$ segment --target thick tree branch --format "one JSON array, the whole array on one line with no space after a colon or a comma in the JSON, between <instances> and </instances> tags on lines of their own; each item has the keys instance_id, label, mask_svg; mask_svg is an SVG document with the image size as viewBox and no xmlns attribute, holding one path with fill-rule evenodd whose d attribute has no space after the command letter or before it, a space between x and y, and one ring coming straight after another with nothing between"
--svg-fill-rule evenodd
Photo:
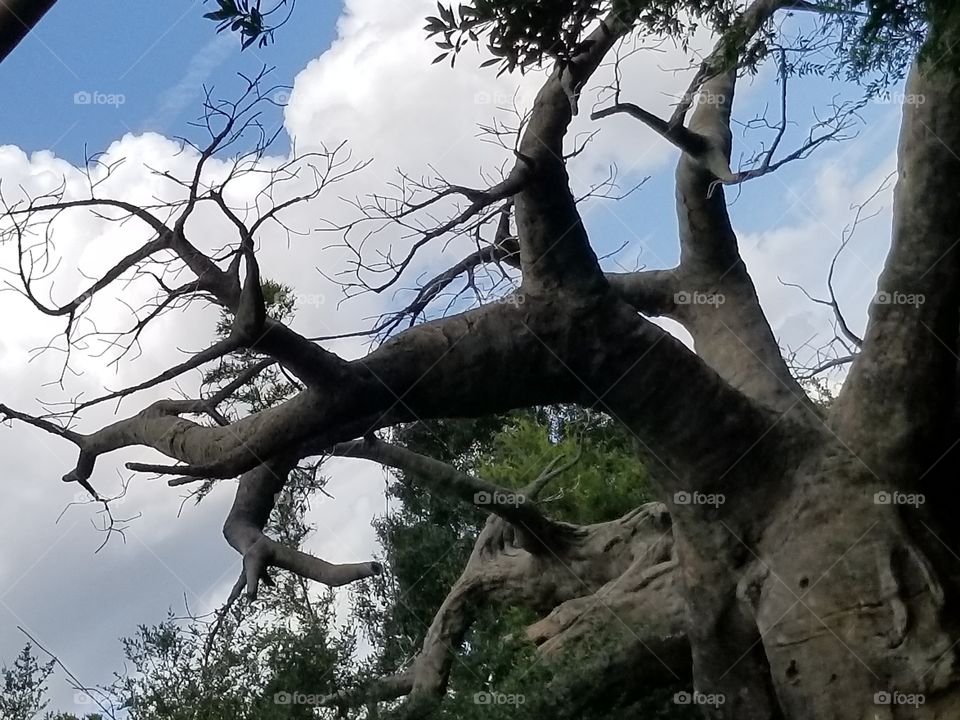
<instances>
[{"instance_id":1,"label":"thick tree branch","mask_svg":"<svg viewBox=\"0 0 960 720\"><path fill-rule=\"evenodd\" d=\"M620 297L643 314L654 317L659 316L669 316L675 313L678 295L682 290L676 270L651 270L625 273L607 273L607 280Z\"/></svg>"},{"instance_id":2,"label":"thick tree branch","mask_svg":"<svg viewBox=\"0 0 960 720\"><path fill-rule=\"evenodd\" d=\"M133 444L147 444L190 464L172 467L131 464L130 469L198 477L232 477L251 469L262 460L303 443L302 454L321 453L335 444L399 422L449 415L476 416L532 404L578 402L599 407L630 425L675 471L668 484L682 486L692 469L717 477L761 440L773 442L780 431L776 418L730 388L685 347L614 296L607 294L598 306L529 297L522 306L498 304L412 328L361 360L352 362L338 387L322 394L308 390L279 407L242 420L227 428L203 428L167 415L137 418L107 430L112 442L101 445L110 449ZM696 417L689 417L688 407L699 407ZM176 442L171 442L170 431L176 427Z\"/></svg>"},{"instance_id":3,"label":"thick tree branch","mask_svg":"<svg viewBox=\"0 0 960 720\"><path fill-rule=\"evenodd\" d=\"M140 445L151 447L168 456L186 463L218 466L217 461L226 454L233 453L235 472L228 471L213 477L234 477L257 466L264 460L304 440L309 430L297 431L308 423L319 407L318 399L311 391L304 391L285 403L242 418L225 427L206 427L180 417L181 414L196 414L205 412L204 401L159 401L133 416L116 422L84 437L81 443L81 453L77 466L64 480L85 479L90 478L97 457L121 448ZM155 466L129 462L128 468L147 472L157 471ZM187 468L172 468L174 473Z\"/></svg>"},{"instance_id":4,"label":"thick tree branch","mask_svg":"<svg viewBox=\"0 0 960 720\"><path fill-rule=\"evenodd\" d=\"M403 471L406 477L413 476L431 491L469 504L498 516L515 527L520 537L520 545L531 552L543 552L560 545L569 534L570 527L548 519L522 489L514 490L496 485L459 471L451 465L396 445L385 443L371 435L363 439L336 445L331 453L339 456L364 458ZM547 473L544 483L555 476Z\"/></svg>"},{"instance_id":5,"label":"thick tree branch","mask_svg":"<svg viewBox=\"0 0 960 720\"><path fill-rule=\"evenodd\" d=\"M783 411L808 407L810 402L789 371L756 296L755 288L742 260L719 183L738 180L729 168L732 144L730 118L737 73L737 59L777 10L798 5L787 0L755 0L720 40L705 61L670 122L662 119L634 104L621 102L618 74L613 105L594 111L593 119L624 112L641 121L682 150L676 176L681 253L681 266L653 280L670 280L674 298L662 297L657 309L684 324L693 336L698 353L728 382L768 406ZM688 127L683 121L695 98L699 99Z\"/></svg>"},{"instance_id":6,"label":"thick tree branch","mask_svg":"<svg viewBox=\"0 0 960 720\"><path fill-rule=\"evenodd\" d=\"M355 563L336 565L279 543L266 536L263 531L273 509L276 495L282 488L295 462L278 459L263 464L243 475L240 480L235 500L224 526L224 535L230 545L242 555L247 596L255 599L260 581L269 581L268 570L272 567L279 567L302 577L335 587L378 574L383 570L378 562Z\"/></svg>"},{"instance_id":7,"label":"thick tree branch","mask_svg":"<svg viewBox=\"0 0 960 720\"><path fill-rule=\"evenodd\" d=\"M894 198L893 242L872 305L862 350L852 366L835 411L835 422L841 435L872 472L896 484L914 485L943 451L955 401L943 388L952 387L956 377L960 297L960 252L957 229L960 225L960 126L960 77L929 59L914 66L907 82L898 156L898 178Z\"/></svg>"},{"instance_id":8,"label":"thick tree branch","mask_svg":"<svg viewBox=\"0 0 960 720\"><path fill-rule=\"evenodd\" d=\"M828 6L823 6L801 0L753 0L704 61L674 111L669 122L670 127L682 124L704 85L711 79L730 70L731 58L738 59L747 46L774 15L778 11L782 9L819 13L836 11Z\"/></svg>"},{"instance_id":9,"label":"thick tree branch","mask_svg":"<svg viewBox=\"0 0 960 720\"><path fill-rule=\"evenodd\" d=\"M591 113L591 120L599 120L617 114L626 114L642 122L681 151L695 158L703 158L705 163L709 147L705 139L681 124L674 125L633 103L617 101L610 105L596 110ZM724 168L722 164L717 167L718 177L724 180L729 174L729 168Z\"/></svg>"},{"instance_id":10,"label":"thick tree branch","mask_svg":"<svg viewBox=\"0 0 960 720\"><path fill-rule=\"evenodd\" d=\"M715 188L718 160L707 162L683 153L676 172L678 215L680 230L681 260L678 272L685 302L678 305L676 318L687 327L694 339L698 354L731 384L762 403L782 411L811 408L809 400L789 371L776 340L760 305L753 282L740 255L737 238L731 223L722 188ZM732 143L730 119L737 73L737 67L722 69L718 63L731 52L730 43L737 42L741 51L777 10L792 5L784 0L755 0L741 18L742 34L729 34L720 40L703 67L711 69L706 77L697 81L700 97L689 123L690 130L706 141L711 153L718 153L723 165L728 168Z\"/></svg>"},{"instance_id":11,"label":"thick tree branch","mask_svg":"<svg viewBox=\"0 0 960 720\"><path fill-rule=\"evenodd\" d=\"M604 281L571 192L564 159L563 143L571 121L577 110L577 100L581 89L593 74L607 53L632 27L632 19L614 12L602 21L599 27L585 39L582 52L555 70L537 95L530 117L519 144L517 170L527 173L528 181L514 199L524 286L530 288L563 288L585 290L602 286Z\"/></svg>"}]
</instances>

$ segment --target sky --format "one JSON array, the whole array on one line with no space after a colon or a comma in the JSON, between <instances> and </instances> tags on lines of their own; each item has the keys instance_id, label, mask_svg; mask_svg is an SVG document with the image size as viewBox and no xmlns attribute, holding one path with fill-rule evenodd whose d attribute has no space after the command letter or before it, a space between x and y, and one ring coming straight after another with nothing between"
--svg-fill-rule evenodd
<instances>
[{"instance_id":1,"label":"sky","mask_svg":"<svg viewBox=\"0 0 960 720\"><path fill-rule=\"evenodd\" d=\"M437 51L423 40L422 19L433 5L426 0L386 3L380 0L298 2L296 18L268 48L240 51L237 37L217 34L200 1L62 0L0 68L6 103L0 119L0 191L9 199L66 185L68 195L84 195L83 159L96 152L125 164L99 187L100 193L144 203L175 191L153 169L188 175L194 158L175 138L199 136L189 123L199 115L205 87L229 98L243 85L237 76L272 66L279 102L263 119L284 131L263 164L274 168L292 152L312 153L347 141L355 160L370 160L370 166L286 219L299 236L268 228L260 244L261 270L294 286L301 305L295 328L311 336L361 329L370 317L404 300L404 294L344 299L332 280L349 257L319 225L351 219L350 198L387 191L399 167L418 177L437 172L458 183L478 185L510 155L477 137L477 123L488 123L506 103L529 104L543 76L497 77L468 54L455 69L429 63ZM22 627L57 655L86 684L106 683L121 666L120 637L164 618L168 610L206 612L224 601L240 563L219 532L235 486L223 482L200 506L183 505L180 492L122 469L122 462L160 457L138 448L100 460L95 480L106 495L130 482L118 513L130 517L125 542L113 540L100 551L99 518L89 506L70 506L77 489L58 480L75 462L73 448L29 427L0 427L0 452L5 459L0 527L0 659L11 660L26 642ZM814 294L824 294L828 265L860 203L873 198L837 269L835 288L852 327L861 330L889 242L891 185L899 112L895 103L872 102L863 109L855 138L823 148L809 158L729 192L733 222L772 326L783 346L807 356L832 335L830 315L785 283L799 283ZM575 134L601 130L585 152L570 162L571 182L581 191L602 180L616 162L623 189L650 179L623 201L590 200L582 208L595 247L608 268L671 267L678 257L672 178L677 152L625 116L593 124L584 112L575 122ZM201 311L166 317L143 340L140 357L112 365L91 348L74 359L76 370L56 386L62 355L30 352L62 330L62 325L40 316L13 292L0 292L0 401L30 412L39 402L93 395L147 378L208 343L216 317ZM309 549L333 562L366 560L377 551L370 521L385 510L383 471L367 462L340 460L328 464L330 498L319 499L310 515L319 528ZM84 277L101 271L146 238L141 230L77 212L57 222L54 235L61 264L41 286L61 302L84 286ZM624 97L664 115L689 82L680 50L668 48L632 56L624 65ZM835 98L860 96L857 87L811 78L791 84L791 125L783 144L786 153L807 135L813 117ZM767 109L776 114L779 89L767 68L738 87L735 117L745 123ZM143 290L134 285L96 299L91 312L106 329L130 325L128 301ZM135 412L151 400L196 388L196 374L123 403L120 414ZM188 230L206 248L230 231L219 218L201 214ZM406 284L462 255L462 242L417 262ZM50 685L55 705L64 711L87 712L59 674ZM752 131L736 135L735 161L771 135ZM111 421L112 406L83 416L81 432ZM257 182L237 187L235 200L256 206ZM330 345L349 358L364 352L362 342ZM403 247L405 238L387 235L369 248ZM15 267L11 247L0 247L0 269ZM597 94L591 86L581 103L589 108Z\"/></svg>"},{"instance_id":2,"label":"sky","mask_svg":"<svg viewBox=\"0 0 960 720\"><path fill-rule=\"evenodd\" d=\"M215 23L201 17L214 7L200 0L176 0L165 2L101 0L67 1L58 3L42 23L0 67L0 81L12 99L0 120L3 143L16 145L28 153L45 149L77 164L88 154L103 150L112 141L128 133L151 131L175 136L190 135L188 124L199 116L203 87L235 87L237 73L251 74L264 66L276 68L277 83L290 85L296 72L329 46L336 36L335 24L342 5L335 0L314 0L298 4L296 30L289 28L280 41L266 48L252 47L242 51L236 36L226 32L217 35ZM90 104L78 104L88 95Z\"/></svg>"}]
</instances>

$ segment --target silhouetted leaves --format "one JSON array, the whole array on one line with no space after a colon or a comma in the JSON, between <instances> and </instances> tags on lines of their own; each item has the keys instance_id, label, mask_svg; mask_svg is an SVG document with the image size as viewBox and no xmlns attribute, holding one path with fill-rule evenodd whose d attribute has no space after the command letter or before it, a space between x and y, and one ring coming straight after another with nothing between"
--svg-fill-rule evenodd
<instances>
[{"instance_id":1,"label":"silhouetted leaves","mask_svg":"<svg viewBox=\"0 0 960 720\"><path fill-rule=\"evenodd\" d=\"M438 4L438 14L426 18L425 31L444 52L434 62L449 58L453 64L458 53L469 44L481 45L491 57L482 63L483 67L498 65L501 72L523 71L553 61L563 63L577 54L586 33L602 19L612 14L632 24L640 35L671 39L684 48L695 32L703 28L717 34L736 32L736 20L744 4L727 0L554 0L550 2L532 2L528 0L474 0L457 6ZM960 68L960 53L939 28L949 29L960 23L960 6L953 0L810 0L797 2L821 7L823 12L811 14L806 43L816 37L829 52L821 55L823 62L805 64L804 72L830 76L841 76L881 87L901 77L932 27L934 51L928 51L942 67ZM743 46L732 41L739 54L729 60L751 69L768 55L773 31L760 32L756 41Z\"/></svg>"},{"instance_id":2,"label":"silhouetted leaves","mask_svg":"<svg viewBox=\"0 0 960 720\"><path fill-rule=\"evenodd\" d=\"M206 13L204 17L218 23L217 33L227 30L240 33L242 48L247 48L255 42L262 48L272 41L274 30L285 22L289 17L294 5L293 0L278 0L268 12L261 9L261 0L216 0L219 9ZM282 11L287 5L287 13L283 20L275 24L269 24L267 17Z\"/></svg>"}]
</instances>

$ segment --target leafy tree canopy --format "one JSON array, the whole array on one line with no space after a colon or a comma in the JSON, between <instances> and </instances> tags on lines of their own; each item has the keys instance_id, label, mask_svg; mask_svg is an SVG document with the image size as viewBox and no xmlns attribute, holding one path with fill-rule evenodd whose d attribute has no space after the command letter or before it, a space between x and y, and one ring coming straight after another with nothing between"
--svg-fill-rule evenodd
<instances>
[{"instance_id":1,"label":"leafy tree canopy","mask_svg":"<svg viewBox=\"0 0 960 720\"><path fill-rule=\"evenodd\" d=\"M594 22L603 17L614 17L632 24L644 35L671 38L685 46L695 32L703 27L717 33L726 33L733 29L744 4L733 0L557 0L553 2L532 2L528 0L474 0L457 6L438 3L438 15L427 17L426 31L443 51L435 60L455 59L458 52L469 43L483 44L493 57L482 64L499 66L501 72L524 71L553 59L564 62L581 50L583 37ZM800 10L820 10L820 24L815 33L833 37L832 47L839 62L833 66L822 66L821 71L838 73L844 68L853 79L874 71L886 79L902 76L910 60L925 39L929 25L957 10L952 0L797 0L785 4ZM750 65L765 57L769 38L761 33L737 60ZM951 46L944 40L938 52L946 54Z\"/></svg>"}]
</instances>

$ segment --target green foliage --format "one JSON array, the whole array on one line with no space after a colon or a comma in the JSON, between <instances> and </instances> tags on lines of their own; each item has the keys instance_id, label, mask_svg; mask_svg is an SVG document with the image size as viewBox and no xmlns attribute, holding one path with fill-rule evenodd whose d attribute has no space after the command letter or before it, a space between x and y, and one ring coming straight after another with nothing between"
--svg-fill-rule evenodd
<instances>
[{"instance_id":1,"label":"green foliage","mask_svg":"<svg viewBox=\"0 0 960 720\"><path fill-rule=\"evenodd\" d=\"M486 609L474 624L452 668L448 694L434 716L439 720L602 720L613 717L631 720L698 720L702 717L698 708L674 704L673 699L675 692L691 689L682 683L667 687L653 688L644 685L642 677L624 677L619 685L604 677L604 688L612 691L600 698L594 691L598 679L591 671L610 643L611 638L597 637L591 644L553 660L544 660L524 638L523 629L538 618L524 610L491 607Z\"/></svg>"},{"instance_id":2,"label":"green foliage","mask_svg":"<svg viewBox=\"0 0 960 720\"><path fill-rule=\"evenodd\" d=\"M264 47L272 41L274 31L287 22L293 10L296 0L278 0L270 10L263 11L261 0L216 0L219 9L206 13L204 17L218 23L218 33L228 30L239 33L243 50L257 41L260 48ZM270 17L280 12L286 5L287 11L286 15L280 22L272 23Z\"/></svg>"},{"instance_id":3,"label":"green foliage","mask_svg":"<svg viewBox=\"0 0 960 720\"><path fill-rule=\"evenodd\" d=\"M470 0L459 4L438 3L437 15L427 17L425 29L441 51L433 62L448 60L454 65L459 52L468 44L483 45L491 57L481 64L498 66L501 73L526 70L553 61L566 62L583 48L584 33L600 18L612 14L633 24L642 36L668 38L684 47L701 27L717 34L735 32L737 15L743 4L734 0L521 0ZM925 53L937 66L955 71L960 70L960 49L956 48L957 4L954 0L807 0L823 9L817 28L796 45L812 44L812 38L827 39L835 57L803 61L797 72L846 77L866 84L875 93L902 77L924 41L930 39ZM257 41L261 48L273 40L275 31L288 22L294 10L295 0L275 0L267 11L262 8L262 0L216 0L217 9L203 16L218 23L218 32L229 30L239 33L244 49ZM767 58L773 37L764 32L740 49L736 61L751 69Z\"/></svg>"},{"instance_id":4,"label":"green foliage","mask_svg":"<svg viewBox=\"0 0 960 720\"><path fill-rule=\"evenodd\" d=\"M651 500L647 471L638 460L632 436L608 418L579 410L563 408L559 410L544 410L534 415L516 416L493 439L478 468L479 475L492 482L518 488L536 478L547 462L559 456L580 459L560 478L557 492L547 491L545 508L554 518L579 524L587 524L615 519L629 510Z\"/></svg>"},{"instance_id":5,"label":"green foliage","mask_svg":"<svg viewBox=\"0 0 960 720\"><path fill-rule=\"evenodd\" d=\"M54 662L52 661L44 665L39 664L33 654L31 646L26 645L11 667L4 666L0 672L3 685L0 694L0 718L7 720L30 720L43 711L47 704L44 698L46 690L46 682L53 670Z\"/></svg>"},{"instance_id":6,"label":"green foliage","mask_svg":"<svg viewBox=\"0 0 960 720\"><path fill-rule=\"evenodd\" d=\"M344 680L341 674L350 667L355 648L352 637L334 628L332 594L312 600L287 588L271 593L257 609L240 607L230 612L208 649L210 626L197 620L185 624L172 617L160 625L140 628L136 636L124 640L124 651L130 670L118 680L115 691L131 720L274 720L316 717L311 703L287 701L293 696L324 695L336 691Z\"/></svg>"},{"instance_id":7,"label":"green foliage","mask_svg":"<svg viewBox=\"0 0 960 720\"><path fill-rule=\"evenodd\" d=\"M703 21L716 30L724 30L729 24L735 4L729 0L555 0L551 2L532 2L528 0L475 0L458 6L438 4L439 15L427 18L426 31L443 51L433 62L440 62L449 56L453 65L457 53L469 43L483 42L492 56L484 65L499 65L502 72L523 71L551 59L566 62L580 50L584 31L599 18L613 12L640 26L646 34L670 36L685 43Z\"/></svg>"},{"instance_id":8,"label":"green foliage","mask_svg":"<svg viewBox=\"0 0 960 720\"><path fill-rule=\"evenodd\" d=\"M40 664L33 655L32 646L26 645L11 667L3 666L0 672L2 683L0 687L0 720L35 720L46 708L49 702L45 697L47 689L45 684L53 672L56 662L53 658L47 664ZM77 715L59 712L47 712L42 716L44 720L82 720ZM84 720L104 720L100 714L90 714L85 716Z\"/></svg>"},{"instance_id":9,"label":"green foliage","mask_svg":"<svg viewBox=\"0 0 960 720\"><path fill-rule=\"evenodd\" d=\"M419 422L401 429L395 441L413 450L436 457L497 484L518 488L534 480L553 459L579 457L579 461L554 481L540 499L546 512L558 519L585 524L615 519L650 499L648 474L638 459L631 434L608 418L573 407L534 409L496 418ZM419 650L429 623L464 567L486 516L472 507L451 502L422 491L416 477L401 475L388 486L388 494L399 505L375 524L389 572L355 592L355 614L375 649L369 672L386 676L402 668ZM474 623L455 662L450 679L448 696L437 715L452 720L559 717L590 717L589 711L562 694L568 680L581 670L584 657L568 658L547 666L524 636L524 628L536 619L530 612L514 608L490 607ZM681 712L675 705L643 695L643 717L686 718L687 714L655 714L660 711ZM613 706L613 714L637 703L633 697ZM597 709L595 717L608 717Z\"/></svg>"},{"instance_id":10,"label":"green foliage","mask_svg":"<svg viewBox=\"0 0 960 720\"><path fill-rule=\"evenodd\" d=\"M376 650L373 674L389 674L419 649L427 625L465 565L485 516L481 511L424 491L415 477L391 482L387 488L387 496L397 509L373 522L383 553L383 561L389 572L370 579L354 593L354 613ZM395 441L410 448L452 464L465 472L474 472L479 466L492 439L506 425L507 417L417 423L401 428Z\"/></svg>"},{"instance_id":11,"label":"green foliage","mask_svg":"<svg viewBox=\"0 0 960 720\"><path fill-rule=\"evenodd\" d=\"M227 415L235 418L240 414L255 413L273 406L293 396L299 387L274 364L259 374L256 379L238 390L225 404ZM215 388L223 387L264 357L246 350L241 350L230 355L215 368L204 375L203 384ZM268 316L282 322L289 322L296 312L294 291L291 287L271 280L263 280L262 291ZM230 333L232 316L228 311L222 310L215 332L218 339L226 338Z\"/></svg>"},{"instance_id":12,"label":"green foliage","mask_svg":"<svg viewBox=\"0 0 960 720\"><path fill-rule=\"evenodd\" d=\"M960 25L960 11L955 0L844 0L836 5L842 12L836 13L834 22L840 29L840 55L846 62L847 76L856 79L872 74L879 77L873 84L879 86L901 78L925 41L929 40L921 55L941 69L955 72L960 70L960 50L956 47Z\"/></svg>"}]
</instances>

